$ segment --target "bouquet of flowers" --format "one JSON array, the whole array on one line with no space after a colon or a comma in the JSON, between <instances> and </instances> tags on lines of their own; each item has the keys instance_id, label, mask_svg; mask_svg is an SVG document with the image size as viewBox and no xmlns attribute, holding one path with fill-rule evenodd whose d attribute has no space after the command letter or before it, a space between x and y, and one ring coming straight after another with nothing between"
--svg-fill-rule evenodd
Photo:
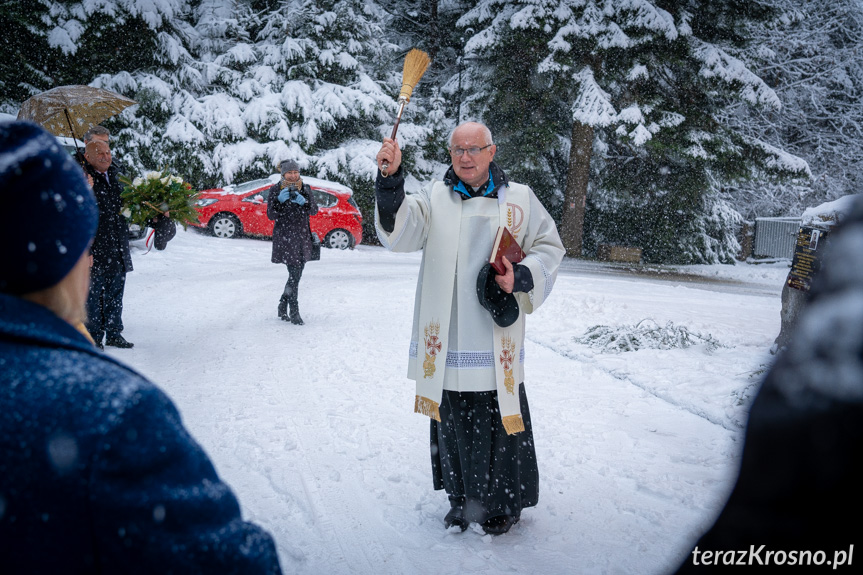
<instances>
[{"instance_id":1,"label":"bouquet of flowers","mask_svg":"<svg viewBox=\"0 0 863 575\"><path fill-rule=\"evenodd\" d=\"M147 172L142 176L131 179L121 176L120 181L126 185L121 195L124 206L124 214L132 223L137 224L143 228L160 215L181 223L185 230L189 223L198 223L198 215L193 206L197 193L183 178L168 173L167 169Z\"/></svg>"}]
</instances>

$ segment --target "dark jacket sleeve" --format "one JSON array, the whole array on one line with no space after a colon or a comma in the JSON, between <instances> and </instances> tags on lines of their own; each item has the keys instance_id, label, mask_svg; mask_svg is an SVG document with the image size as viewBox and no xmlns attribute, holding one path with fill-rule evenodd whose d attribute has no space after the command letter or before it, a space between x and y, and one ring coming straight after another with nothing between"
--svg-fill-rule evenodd
<instances>
[{"instance_id":1,"label":"dark jacket sleeve","mask_svg":"<svg viewBox=\"0 0 863 575\"><path fill-rule=\"evenodd\" d=\"M122 572L134 564L136 573L234 573L275 574L281 572L274 543L270 535L257 526L242 520L238 502L231 490L218 476L209 458L184 427L173 403L156 386L145 386L135 390L117 424L107 432L93 466L91 498L97 544L101 548L102 572Z\"/></svg>"},{"instance_id":2,"label":"dark jacket sleeve","mask_svg":"<svg viewBox=\"0 0 863 575\"><path fill-rule=\"evenodd\" d=\"M319 209L316 199L313 192L308 184L304 184L302 188L302 192L307 201L305 205L306 209L308 209L308 215L312 216L317 214Z\"/></svg>"},{"instance_id":3,"label":"dark jacket sleeve","mask_svg":"<svg viewBox=\"0 0 863 575\"><path fill-rule=\"evenodd\" d=\"M272 186L269 190L268 197L267 213L268 219L272 220L276 220L278 216L276 209L278 204L278 196L280 192L279 184L277 183Z\"/></svg>"},{"instance_id":4,"label":"dark jacket sleeve","mask_svg":"<svg viewBox=\"0 0 863 575\"><path fill-rule=\"evenodd\" d=\"M533 278L528 268L519 264L513 264L514 278L514 283L513 292L530 292L534 287Z\"/></svg>"},{"instance_id":5,"label":"dark jacket sleeve","mask_svg":"<svg viewBox=\"0 0 863 575\"><path fill-rule=\"evenodd\" d=\"M388 233L393 231L395 224L395 216L405 197L404 186L404 173L401 165L398 171L388 177L383 177L379 170L375 182L375 193L377 208L382 228Z\"/></svg>"}]
</instances>

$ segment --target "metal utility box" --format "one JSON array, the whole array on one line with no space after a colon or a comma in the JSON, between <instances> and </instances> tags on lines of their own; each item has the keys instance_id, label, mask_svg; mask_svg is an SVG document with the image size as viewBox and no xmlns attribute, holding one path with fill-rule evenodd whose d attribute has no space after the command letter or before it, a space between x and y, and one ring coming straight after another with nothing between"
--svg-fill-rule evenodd
<instances>
[{"instance_id":1,"label":"metal utility box","mask_svg":"<svg viewBox=\"0 0 863 575\"><path fill-rule=\"evenodd\" d=\"M756 219L754 248L753 249L753 257L793 258L798 234L801 224L801 217L762 217Z\"/></svg>"}]
</instances>

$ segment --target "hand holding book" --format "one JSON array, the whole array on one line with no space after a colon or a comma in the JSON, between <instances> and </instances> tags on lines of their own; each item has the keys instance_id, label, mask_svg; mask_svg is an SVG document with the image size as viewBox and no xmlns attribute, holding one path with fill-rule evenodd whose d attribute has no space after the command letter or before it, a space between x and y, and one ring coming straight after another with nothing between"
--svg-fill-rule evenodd
<instances>
[{"instance_id":1,"label":"hand holding book","mask_svg":"<svg viewBox=\"0 0 863 575\"><path fill-rule=\"evenodd\" d=\"M515 285L515 271L512 263L510 263L506 256L502 256L502 262L504 263L506 271L502 274L494 273L494 280L500 288L502 290L506 293L512 293Z\"/></svg>"},{"instance_id":2,"label":"hand holding book","mask_svg":"<svg viewBox=\"0 0 863 575\"><path fill-rule=\"evenodd\" d=\"M493 245L489 262L498 274L503 275L507 272L506 267L503 261L504 256L512 265L522 261L526 255L510 232L506 227L502 226L498 230Z\"/></svg>"}]
</instances>

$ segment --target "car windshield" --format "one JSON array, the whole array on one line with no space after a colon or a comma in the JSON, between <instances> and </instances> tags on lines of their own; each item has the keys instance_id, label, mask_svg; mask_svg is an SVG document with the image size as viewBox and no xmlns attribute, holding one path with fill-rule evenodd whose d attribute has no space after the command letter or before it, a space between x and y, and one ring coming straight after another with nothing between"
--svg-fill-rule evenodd
<instances>
[{"instance_id":1,"label":"car windshield","mask_svg":"<svg viewBox=\"0 0 863 575\"><path fill-rule=\"evenodd\" d=\"M234 186L228 188L232 193L241 194L247 192L249 192L261 187L268 186L271 184L270 180L265 178L266 179L260 179L247 182Z\"/></svg>"}]
</instances>

